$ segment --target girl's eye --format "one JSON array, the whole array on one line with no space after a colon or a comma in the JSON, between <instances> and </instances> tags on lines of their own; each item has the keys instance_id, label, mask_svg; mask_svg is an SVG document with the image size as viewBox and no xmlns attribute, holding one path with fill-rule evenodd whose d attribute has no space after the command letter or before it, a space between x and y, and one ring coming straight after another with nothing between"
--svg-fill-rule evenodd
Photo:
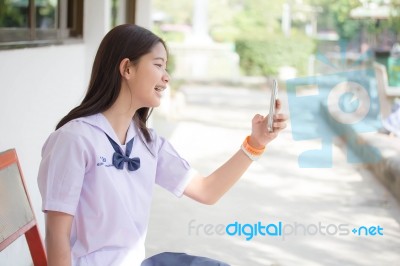
<instances>
[{"instance_id":1,"label":"girl's eye","mask_svg":"<svg viewBox=\"0 0 400 266\"><path fill-rule=\"evenodd\" d=\"M163 66L161 64L157 64L155 65L161 68Z\"/></svg>"}]
</instances>

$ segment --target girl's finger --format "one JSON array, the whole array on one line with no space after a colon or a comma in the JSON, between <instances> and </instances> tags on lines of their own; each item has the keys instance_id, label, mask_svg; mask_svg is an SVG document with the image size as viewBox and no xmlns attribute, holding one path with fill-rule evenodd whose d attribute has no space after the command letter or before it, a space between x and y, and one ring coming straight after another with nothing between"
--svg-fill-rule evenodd
<instances>
[{"instance_id":1,"label":"girl's finger","mask_svg":"<svg viewBox=\"0 0 400 266\"><path fill-rule=\"evenodd\" d=\"M273 125L273 127L278 129L285 128L286 127L286 123L284 122L274 122Z\"/></svg>"},{"instance_id":2,"label":"girl's finger","mask_svg":"<svg viewBox=\"0 0 400 266\"><path fill-rule=\"evenodd\" d=\"M258 123L263 122L264 118L265 119L262 115L258 114L257 114L253 117L252 122L254 123Z\"/></svg>"},{"instance_id":3,"label":"girl's finger","mask_svg":"<svg viewBox=\"0 0 400 266\"><path fill-rule=\"evenodd\" d=\"M288 120L288 116L286 114L278 113L280 114L276 114L274 117L274 121L284 121Z\"/></svg>"},{"instance_id":4,"label":"girl's finger","mask_svg":"<svg viewBox=\"0 0 400 266\"><path fill-rule=\"evenodd\" d=\"M275 103L276 105L276 109L278 112L281 108L282 104L280 99L276 99Z\"/></svg>"}]
</instances>

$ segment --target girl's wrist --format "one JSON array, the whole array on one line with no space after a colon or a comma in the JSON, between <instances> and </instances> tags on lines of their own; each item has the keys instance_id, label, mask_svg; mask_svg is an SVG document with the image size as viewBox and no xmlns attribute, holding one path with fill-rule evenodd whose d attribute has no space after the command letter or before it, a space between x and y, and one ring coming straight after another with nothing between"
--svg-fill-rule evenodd
<instances>
[{"instance_id":1,"label":"girl's wrist","mask_svg":"<svg viewBox=\"0 0 400 266\"><path fill-rule=\"evenodd\" d=\"M265 145L260 144L254 137L250 135L246 138L249 145L254 148L260 150L265 149Z\"/></svg>"},{"instance_id":2,"label":"girl's wrist","mask_svg":"<svg viewBox=\"0 0 400 266\"><path fill-rule=\"evenodd\" d=\"M241 146L241 150L253 161L254 161L258 160L261 157L265 150L265 146L257 145L259 146L252 146L250 142L251 137L249 136L248 135Z\"/></svg>"}]
</instances>

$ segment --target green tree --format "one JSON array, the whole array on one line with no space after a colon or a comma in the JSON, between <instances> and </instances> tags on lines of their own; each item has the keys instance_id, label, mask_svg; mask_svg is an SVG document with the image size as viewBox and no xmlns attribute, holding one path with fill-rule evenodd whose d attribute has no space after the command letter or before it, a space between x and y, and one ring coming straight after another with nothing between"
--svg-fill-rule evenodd
<instances>
[{"instance_id":1,"label":"green tree","mask_svg":"<svg viewBox=\"0 0 400 266\"><path fill-rule=\"evenodd\" d=\"M330 9L333 14L334 21L339 35L343 39L348 40L352 38L360 29L360 24L358 20L351 19L350 14L351 10L361 5L358 0L336 0L330 5Z\"/></svg>"},{"instance_id":2,"label":"green tree","mask_svg":"<svg viewBox=\"0 0 400 266\"><path fill-rule=\"evenodd\" d=\"M342 40L349 40L356 35L360 31L361 25L359 21L351 18L350 13L354 8L361 6L360 0L338 0L334 1L328 0L309 0L309 3L315 6L322 7L323 13L318 17L319 23L328 28L333 26Z\"/></svg>"},{"instance_id":3,"label":"green tree","mask_svg":"<svg viewBox=\"0 0 400 266\"><path fill-rule=\"evenodd\" d=\"M0 27L27 27L28 25L27 13L26 13L28 9L28 2L26 2L26 5L17 7L14 2L15 1L7 0L0 0Z\"/></svg>"},{"instance_id":4,"label":"green tree","mask_svg":"<svg viewBox=\"0 0 400 266\"><path fill-rule=\"evenodd\" d=\"M236 49L240 56L240 62L243 72L247 75L276 75L282 66L291 66L296 68L300 74L304 74L307 68L308 58L314 50L314 41L309 37L304 34L303 30L292 28L291 36L283 36L281 28L281 17L283 5L287 0L267 1L247 0L249 1L241 1L242 5L239 11L234 18L233 25L237 28L239 33L235 39ZM295 3L291 3L292 8Z\"/></svg>"},{"instance_id":5,"label":"green tree","mask_svg":"<svg viewBox=\"0 0 400 266\"><path fill-rule=\"evenodd\" d=\"M193 0L166 1L164 0L152 0L155 13L161 12L166 15L165 22L173 24L185 24L190 25L192 18Z\"/></svg>"},{"instance_id":6,"label":"green tree","mask_svg":"<svg viewBox=\"0 0 400 266\"><path fill-rule=\"evenodd\" d=\"M238 0L226 0L224 1L211 1L211 11L213 15L210 20L210 25L212 36L216 39L226 41L233 41L244 38L251 39L258 39L263 38L267 35L273 34L280 30L280 19L282 12L282 4L284 0L269 1L249 0L244 1Z\"/></svg>"},{"instance_id":7,"label":"green tree","mask_svg":"<svg viewBox=\"0 0 400 266\"><path fill-rule=\"evenodd\" d=\"M392 8L390 9L393 11L393 15L389 18L389 27L395 32L397 40L397 42L400 42L400 0L392 0L391 3Z\"/></svg>"}]
</instances>

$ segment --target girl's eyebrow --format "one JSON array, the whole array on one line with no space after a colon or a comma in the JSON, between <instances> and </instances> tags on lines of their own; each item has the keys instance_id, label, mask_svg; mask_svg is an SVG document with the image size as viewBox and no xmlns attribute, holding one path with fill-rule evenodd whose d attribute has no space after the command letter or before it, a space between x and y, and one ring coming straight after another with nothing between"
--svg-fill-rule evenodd
<instances>
[{"instance_id":1,"label":"girl's eyebrow","mask_svg":"<svg viewBox=\"0 0 400 266\"><path fill-rule=\"evenodd\" d=\"M161 59L159 60L165 61L165 59L161 57L157 57L152 60L154 60Z\"/></svg>"}]
</instances>

